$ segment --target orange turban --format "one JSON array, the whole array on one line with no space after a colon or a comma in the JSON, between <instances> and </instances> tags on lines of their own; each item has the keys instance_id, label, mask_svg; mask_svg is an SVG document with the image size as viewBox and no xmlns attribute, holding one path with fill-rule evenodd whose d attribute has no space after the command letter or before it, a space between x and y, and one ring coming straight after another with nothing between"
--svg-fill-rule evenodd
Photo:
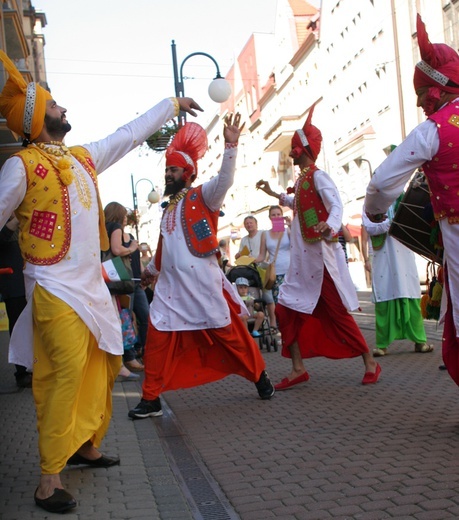
<instances>
[{"instance_id":1,"label":"orange turban","mask_svg":"<svg viewBox=\"0 0 459 520\"><path fill-rule=\"evenodd\" d=\"M9 76L0 95L0 112L6 120L8 128L17 134L32 141L37 138L43 129L46 110L46 101L52 98L51 94L37 83L32 82L27 84L24 78L11 60L4 52L0 50L0 60L3 64Z\"/></svg>"},{"instance_id":2,"label":"orange turban","mask_svg":"<svg viewBox=\"0 0 459 520\"><path fill-rule=\"evenodd\" d=\"M310 110L306 121L302 129L296 130L291 141L292 154L295 158L299 158L305 152L314 162L321 151L322 136L320 130L311 123L312 116L315 107L315 103Z\"/></svg>"},{"instance_id":3,"label":"orange turban","mask_svg":"<svg viewBox=\"0 0 459 520\"><path fill-rule=\"evenodd\" d=\"M435 87L443 91L454 94L459 93L459 55L454 49L445 44L432 44L429 40L425 26L419 14L417 16L417 35L418 43L422 60L416 64L414 75L414 86L415 90L424 87Z\"/></svg>"},{"instance_id":4,"label":"orange turban","mask_svg":"<svg viewBox=\"0 0 459 520\"><path fill-rule=\"evenodd\" d=\"M176 134L172 142L167 149L166 154L166 166L174 166L184 168L184 173L181 180L187 181L193 174L197 177L197 161L204 156L208 145L206 132L199 124L190 122L184 125Z\"/></svg>"}]
</instances>

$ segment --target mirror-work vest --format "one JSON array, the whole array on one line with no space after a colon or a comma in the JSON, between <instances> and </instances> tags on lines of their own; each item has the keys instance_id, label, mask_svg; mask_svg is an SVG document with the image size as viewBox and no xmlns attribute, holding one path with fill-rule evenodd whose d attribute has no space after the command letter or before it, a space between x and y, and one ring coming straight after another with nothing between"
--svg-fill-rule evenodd
<instances>
[{"instance_id":1,"label":"mirror-work vest","mask_svg":"<svg viewBox=\"0 0 459 520\"><path fill-rule=\"evenodd\" d=\"M71 210L67 186L61 182L57 169L47 157L37 148L32 145L14 155L21 159L24 165L27 177L27 190L23 200L15 212L20 224L19 242L22 254L25 260L36 265L51 265L59 262L66 254L70 246L71 236ZM94 184L97 195L99 214L99 231L102 251L108 249L109 243L105 227L104 214L97 186L97 176L93 162L88 151L82 147L73 147L69 150L89 175Z\"/></svg>"}]
</instances>

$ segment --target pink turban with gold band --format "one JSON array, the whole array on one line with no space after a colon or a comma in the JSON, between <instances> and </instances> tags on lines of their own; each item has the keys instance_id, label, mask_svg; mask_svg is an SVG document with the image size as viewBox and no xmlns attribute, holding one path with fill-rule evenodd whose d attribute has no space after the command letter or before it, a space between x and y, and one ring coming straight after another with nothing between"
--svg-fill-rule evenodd
<instances>
[{"instance_id":1,"label":"pink turban with gold band","mask_svg":"<svg viewBox=\"0 0 459 520\"><path fill-rule=\"evenodd\" d=\"M306 121L302 129L296 130L291 141L292 154L295 158L299 158L304 153L309 156L311 160L315 161L321 150L322 134L318 128L311 124L312 117L315 106L315 102L310 110Z\"/></svg>"},{"instance_id":2,"label":"pink turban with gold band","mask_svg":"<svg viewBox=\"0 0 459 520\"><path fill-rule=\"evenodd\" d=\"M22 137L26 137L31 141L37 138L43 129L46 110L46 101L52 99L51 94L37 83L32 82L28 84L14 64L6 54L0 50L0 60L9 76L0 95L0 112L6 120L8 128Z\"/></svg>"},{"instance_id":3,"label":"pink turban with gold band","mask_svg":"<svg viewBox=\"0 0 459 520\"><path fill-rule=\"evenodd\" d=\"M419 14L417 16L417 35L418 43L422 60L416 64L414 75L414 86L415 90L424 87L435 87L443 91L454 94L459 93L459 55L454 49L445 44L432 44L429 40L425 26Z\"/></svg>"},{"instance_id":4,"label":"pink turban with gold band","mask_svg":"<svg viewBox=\"0 0 459 520\"><path fill-rule=\"evenodd\" d=\"M197 161L204 156L208 146L207 135L205 131L199 124L190 122L184 125L176 134L172 142L167 149L166 154L166 166L174 166L183 168L185 170L182 176L182 181L187 181L192 175L197 176Z\"/></svg>"}]
</instances>

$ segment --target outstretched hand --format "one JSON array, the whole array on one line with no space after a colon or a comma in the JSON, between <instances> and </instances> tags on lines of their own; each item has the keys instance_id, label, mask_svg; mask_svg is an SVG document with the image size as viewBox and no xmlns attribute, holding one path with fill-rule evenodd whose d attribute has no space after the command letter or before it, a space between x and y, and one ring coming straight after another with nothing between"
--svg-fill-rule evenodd
<instances>
[{"instance_id":1,"label":"outstretched hand","mask_svg":"<svg viewBox=\"0 0 459 520\"><path fill-rule=\"evenodd\" d=\"M203 110L192 98L184 97L178 97L176 98L179 104L181 112L182 111L188 113L193 116L197 117L197 113L192 109L200 110L199 111L203 112Z\"/></svg>"},{"instance_id":2,"label":"outstretched hand","mask_svg":"<svg viewBox=\"0 0 459 520\"><path fill-rule=\"evenodd\" d=\"M271 189L269 182L264 180L261 180L256 183L256 189L260 189L265 192L265 193L270 194L272 190Z\"/></svg>"},{"instance_id":3,"label":"outstretched hand","mask_svg":"<svg viewBox=\"0 0 459 520\"><path fill-rule=\"evenodd\" d=\"M240 124L241 119L241 115L238 113L234 114L229 114L225 117L224 124L224 138L226 143L237 143L241 133L246 123Z\"/></svg>"}]
</instances>

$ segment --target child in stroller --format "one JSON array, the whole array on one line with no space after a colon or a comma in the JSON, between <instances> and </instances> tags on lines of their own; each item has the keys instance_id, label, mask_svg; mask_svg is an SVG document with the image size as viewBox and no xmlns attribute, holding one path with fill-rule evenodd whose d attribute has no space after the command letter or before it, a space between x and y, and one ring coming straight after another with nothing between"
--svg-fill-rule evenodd
<instances>
[{"instance_id":1,"label":"child in stroller","mask_svg":"<svg viewBox=\"0 0 459 520\"><path fill-rule=\"evenodd\" d=\"M244 302L249 313L249 317L245 315L241 317L249 329L248 321L253 320L253 326L251 334L253 337L257 338L261 336L259 329L263 322L265 317L263 311L259 310L262 304L255 302L255 298L249 294L249 283L247 279L243 277L238 277L235 282L239 295Z\"/></svg>"},{"instance_id":2,"label":"child in stroller","mask_svg":"<svg viewBox=\"0 0 459 520\"><path fill-rule=\"evenodd\" d=\"M253 299L253 304L259 306L263 314L263 319L258 329L254 329L260 334L258 335L251 334L259 341L260 349L262 349L264 345L269 353L273 348L274 352L278 350L278 344L276 339L273 335L270 325L265 303L262 298L263 287L260 275L258 271L254 265L233 266L226 275L227 279L232 283L236 283L237 278L245 278L249 285L247 292Z\"/></svg>"}]
</instances>

